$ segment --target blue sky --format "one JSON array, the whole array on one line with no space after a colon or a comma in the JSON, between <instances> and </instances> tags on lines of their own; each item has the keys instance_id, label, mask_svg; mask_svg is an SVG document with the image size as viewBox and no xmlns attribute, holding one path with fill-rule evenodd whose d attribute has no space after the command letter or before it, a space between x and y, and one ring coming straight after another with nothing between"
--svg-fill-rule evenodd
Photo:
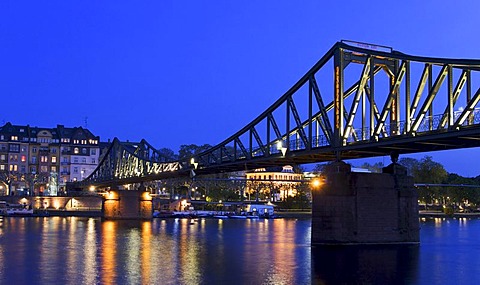
<instances>
[{"instance_id":1,"label":"blue sky","mask_svg":"<svg viewBox=\"0 0 480 285\"><path fill-rule=\"evenodd\" d=\"M144 138L156 147L167 147L177 151L181 144L217 144L254 119L295 83L335 42L346 39L385 45L405 53L428 56L462 58L480 58L478 34L480 3L476 1L383 1L188 1L25 1L3 0L0 4L0 90L2 105L0 123L9 122L49 128L61 124L69 127L85 125L85 117L89 129L103 140L110 138L135 141ZM480 149L427 153L444 165L447 171L469 176L480 175L480 166L464 163L480 153ZM388 158L374 159L387 162ZM413 156L419 158L428 154Z\"/></svg>"}]
</instances>

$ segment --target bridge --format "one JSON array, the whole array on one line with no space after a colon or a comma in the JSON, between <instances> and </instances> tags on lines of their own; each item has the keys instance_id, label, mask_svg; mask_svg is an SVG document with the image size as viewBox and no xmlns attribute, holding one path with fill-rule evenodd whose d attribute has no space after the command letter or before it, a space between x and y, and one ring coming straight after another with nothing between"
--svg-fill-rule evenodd
<instances>
[{"instance_id":1,"label":"bridge","mask_svg":"<svg viewBox=\"0 0 480 285\"><path fill-rule=\"evenodd\" d=\"M419 242L418 195L414 187L413 178L408 176L405 168L395 162L399 154L404 154L476 147L480 145L480 60L434 58L408 55L384 46L342 41L337 43L297 82L275 102L255 119L233 135L208 150L177 161L170 161L144 140L137 144L123 143L115 139L95 170L87 179L77 183L76 187L110 187L102 205L107 218L151 218L152 203L141 182L253 169L279 165L330 162L323 174L325 181L321 188L312 192L312 244L415 244ZM344 160L388 155L392 156L392 164L384 168L382 173L354 173ZM140 183L137 191L117 190L119 185Z\"/></svg>"},{"instance_id":2,"label":"bridge","mask_svg":"<svg viewBox=\"0 0 480 285\"><path fill-rule=\"evenodd\" d=\"M278 165L314 163L380 156L396 153L403 154L475 147L480 146L480 109L477 105L480 99L480 60L435 58L409 55L396 51L389 47L353 42L342 41L337 43L297 82L264 112L236 133L210 149L182 161L169 161L145 140L136 145L122 143L115 139L94 172L84 180L77 183L77 187L116 185L184 176L236 171Z\"/></svg>"}]
</instances>

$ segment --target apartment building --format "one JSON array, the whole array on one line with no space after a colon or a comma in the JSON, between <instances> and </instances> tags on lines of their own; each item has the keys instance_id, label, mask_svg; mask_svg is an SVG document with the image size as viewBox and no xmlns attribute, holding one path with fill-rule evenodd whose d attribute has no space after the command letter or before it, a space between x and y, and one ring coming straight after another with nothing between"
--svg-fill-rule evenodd
<instances>
[{"instance_id":1,"label":"apartment building","mask_svg":"<svg viewBox=\"0 0 480 285\"><path fill-rule=\"evenodd\" d=\"M58 125L54 128L45 128L17 125L7 123L0 128L0 193L6 195L43 195L54 196L64 194L66 182L79 181L91 174L98 164L99 148L99 137L94 135L87 129L80 127L67 128L62 125Z\"/></svg>"}]
</instances>

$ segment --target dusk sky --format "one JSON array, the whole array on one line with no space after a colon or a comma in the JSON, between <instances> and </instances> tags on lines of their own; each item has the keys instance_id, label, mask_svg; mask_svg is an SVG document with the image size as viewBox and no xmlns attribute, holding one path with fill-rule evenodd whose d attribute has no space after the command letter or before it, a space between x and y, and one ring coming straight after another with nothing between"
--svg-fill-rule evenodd
<instances>
[{"instance_id":1,"label":"dusk sky","mask_svg":"<svg viewBox=\"0 0 480 285\"><path fill-rule=\"evenodd\" d=\"M424 56L479 59L480 2L476 1L285 1L117 1L32 1L2 0L0 4L0 84L1 104L0 123L49 127L61 124L67 127L86 126L103 141L117 137L121 140L139 141L144 138L157 148L167 147L177 151L181 144L217 144L236 132L255 118L281 96L317 62L334 43L344 39L389 46L404 53ZM422 154L409 157L420 158L428 154L445 166L446 170L466 176L480 176L480 164L470 163L479 156L480 148ZM389 163L389 159L383 157L368 161ZM348 161L357 165L361 161Z\"/></svg>"}]
</instances>

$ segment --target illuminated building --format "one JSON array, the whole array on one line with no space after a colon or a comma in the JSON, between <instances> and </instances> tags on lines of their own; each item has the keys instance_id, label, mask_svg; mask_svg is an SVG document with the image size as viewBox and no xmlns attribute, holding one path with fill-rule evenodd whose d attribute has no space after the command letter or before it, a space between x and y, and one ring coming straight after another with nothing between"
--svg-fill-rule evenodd
<instances>
[{"instance_id":1,"label":"illuminated building","mask_svg":"<svg viewBox=\"0 0 480 285\"><path fill-rule=\"evenodd\" d=\"M66 128L61 124L54 128L45 128L17 125L7 123L0 128L0 184L4 190L0 195L11 195L15 194L28 195L43 195L56 196L64 190L66 182L85 179L98 165L99 147L99 137L94 135L88 130L82 127Z\"/></svg>"},{"instance_id":2,"label":"illuminated building","mask_svg":"<svg viewBox=\"0 0 480 285\"><path fill-rule=\"evenodd\" d=\"M284 201L288 196L292 197L297 195L297 187L300 185L304 174L295 172L293 167L289 165L281 167L262 168L246 173L246 177L247 183L245 192L249 200L259 200Z\"/></svg>"}]
</instances>

